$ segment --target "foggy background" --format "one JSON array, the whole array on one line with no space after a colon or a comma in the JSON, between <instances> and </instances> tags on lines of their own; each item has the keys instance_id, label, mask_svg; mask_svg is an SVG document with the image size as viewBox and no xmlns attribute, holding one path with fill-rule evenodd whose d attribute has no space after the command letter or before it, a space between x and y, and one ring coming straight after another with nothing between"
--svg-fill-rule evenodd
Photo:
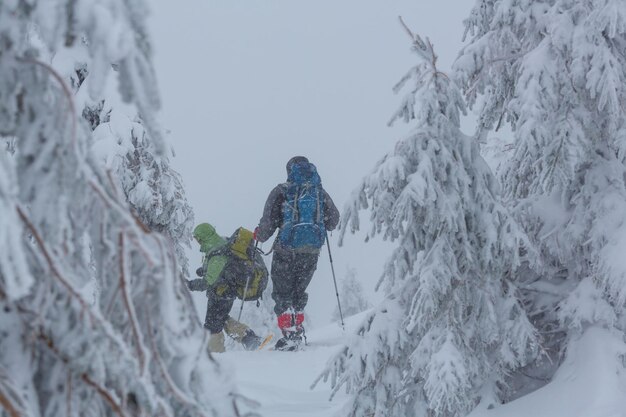
<instances>
[{"instance_id":1,"label":"foggy background","mask_svg":"<svg viewBox=\"0 0 626 417\"><path fill-rule=\"evenodd\" d=\"M266 198L273 187L286 179L285 163L294 155L304 155L317 166L324 186L340 210L360 181L409 129L403 123L388 128L387 123L400 101L391 88L416 63L409 38L398 22L400 15L414 32L430 38L439 57L439 67L447 72L462 45L463 19L467 18L474 2L465 0L403 0L385 1L365 0L317 1L277 0L267 1L153 0L150 18L156 69L163 105L160 119L177 156L171 160L173 167L182 175L190 204L194 207L196 224L209 221L223 235L230 235L239 225L253 230L261 216ZM342 279L348 267L355 268L369 301L375 302L383 296L373 291L393 246L379 239L364 243L364 231L353 236L347 235L343 247L337 247L338 232L330 237L338 282ZM315 326L327 323L336 303L327 251L325 246L309 290L309 303L306 310ZM201 258L197 245L188 250L192 272L200 264ZM204 319L204 297L197 294L198 309ZM367 230L369 214L362 212L362 229ZM262 245L268 251L273 239Z\"/></svg>"}]
</instances>

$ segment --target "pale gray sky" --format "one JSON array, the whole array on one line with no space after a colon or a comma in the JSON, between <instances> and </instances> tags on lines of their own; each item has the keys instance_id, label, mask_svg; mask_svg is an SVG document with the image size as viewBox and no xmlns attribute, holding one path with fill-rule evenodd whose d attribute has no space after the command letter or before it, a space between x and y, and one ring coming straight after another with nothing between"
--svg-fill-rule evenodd
<instances>
[{"instance_id":1,"label":"pale gray sky","mask_svg":"<svg viewBox=\"0 0 626 417\"><path fill-rule=\"evenodd\" d=\"M277 0L267 1L152 0L151 28L158 79L164 105L161 120L177 153L172 165L181 173L198 222L207 221L215 225L220 233L229 234L238 226L254 228L260 218L268 192L286 177L285 162L294 155L305 155L317 166L325 187L340 209L361 179L407 129L405 125L389 128L386 124L399 102L391 88L415 62L410 50L410 40L397 21L400 14L414 31L431 39L439 55L441 68L447 71L462 45L463 22L474 2L468 0L327 0L315 1ZM390 247L379 242L363 243L364 233L347 239L343 248L332 247L338 280L349 266L356 268L370 298L374 299L373 286L380 275ZM315 276L309 288L310 299L307 309L316 324L327 322L336 302L325 248ZM201 261L196 247L191 253L192 266Z\"/></svg>"}]
</instances>

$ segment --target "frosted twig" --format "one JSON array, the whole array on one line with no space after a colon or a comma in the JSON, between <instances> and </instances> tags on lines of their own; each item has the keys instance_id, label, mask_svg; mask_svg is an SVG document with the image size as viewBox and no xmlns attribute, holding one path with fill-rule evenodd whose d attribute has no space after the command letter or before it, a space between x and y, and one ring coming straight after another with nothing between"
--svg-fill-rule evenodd
<instances>
[{"instance_id":1,"label":"frosted twig","mask_svg":"<svg viewBox=\"0 0 626 417\"><path fill-rule=\"evenodd\" d=\"M161 239L159 239L158 235L154 234L153 233L153 237L159 248L160 256L164 266L166 264L165 259L166 261L166 252L168 252L172 258L172 250L166 251L162 244ZM189 290L183 292L189 304L189 305L193 305L193 301ZM197 323L202 328L202 324L198 318L197 314L190 314L191 319ZM176 266L175 261L172 266L173 270L174 278L176 275ZM205 349L201 349L201 353L202 351ZM205 336L206 338L206 331Z\"/></svg>"},{"instance_id":2,"label":"frosted twig","mask_svg":"<svg viewBox=\"0 0 626 417\"><path fill-rule=\"evenodd\" d=\"M21 417L27 414L27 410L16 389L15 388L16 383L9 377L5 368L0 367L0 408L5 410L9 413L9 417L14 417L16 416Z\"/></svg>"},{"instance_id":3,"label":"frosted twig","mask_svg":"<svg viewBox=\"0 0 626 417\"><path fill-rule=\"evenodd\" d=\"M16 58L17 62L27 63L39 66L45 69L60 85L62 90L68 101L72 122L72 131L71 142L74 147L76 145L77 129L77 119L73 96L69 88L61 76L56 70L49 65L33 58Z\"/></svg>"},{"instance_id":4,"label":"frosted twig","mask_svg":"<svg viewBox=\"0 0 626 417\"><path fill-rule=\"evenodd\" d=\"M121 417L125 417L127 415L123 411L121 405L117 403L108 391L103 387L98 384L94 381L86 374L82 374L81 379L88 385L95 389L98 394L105 399L105 400L110 406L115 413Z\"/></svg>"},{"instance_id":5,"label":"frosted twig","mask_svg":"<svg viewBox=\"0 0 626 417\"><path fill-rule=\"evenodd\" d=\"M56 264L47 248L47 246L38 231L24 212L18 205L16 208L18 215L27 228L31 233L37 242L43 255L51 270L53 276L57 278L64 288L65 287L72 296L78 300L84 310L89 311L90 317L94 319L87 302L82 297L62 275L56 265Z\"/></svg>"},{"instance_id":6,"label":"frosted twig","mask_svg":"<svg viewBox=\"0 0 626 417\"><path fill-rule=\"evenodd\" d=\"M127 266L125 253L126 254L124 237L124 233L120 232L119 236L120 258L120 287L124 304L128 314L135 343L139 359L141 374L144 375L146 363L146 356L143 350L143 345L135 311L131 303L130 295L128 289L126 279Z\"/></svg>"},{"instance_id":7,"label":"frosted twig","mask_svg":"<svg viewBox=\"0 0 626 417\"><path fill-rule=\"evenodd\" d=\"M120 203L115 199L107 195L104 189L97 183L91 180L89 184L91 187L102 200L107 207L113 210L130 225L134 224L146 234L151 234L151 232L133 213L129 213L122 208ZM148 250L146 250L138 239L133 239L131 234L129 234L141 253L148 259ZM148 261L150 266L155 265L151 257Z\"/></svg>"},{"instance_id":8,"label":"frosted twig","mask_svg":"<svg viewBox=\"0 0 626 417\"><path fill-rule=\"evenodd\" d=\"M142 255L148 264L149 267L154 267L156 263L146 250L141 243L137 238L137 237L132 234L129 233L127 236L128 238L135 246Z\"/></svg>"},{"instance_id":9,"label":"frosted twig","mask_svg":"<svg viewBox=\"0 0 626 417\"><path fill-rule=\"evenodd\" d=\"M400 23L413 42L414 46L424 52L430 60L432 66L433 72L433 78L436 78L437 76L441 76L448 80L450 79L446 74L442 72L437 69L437 60L438 58L434 51L433 43L427 37L425 42L419 35L413 33L406 24L401 16L398 16Z\"/></svg>"},{"instance_id":10,"label":"frosted twig","mask_svg":"<svg viewBox=\"0 0 626 417\"><path fill-rule=\"evenodd\" d=\"M106 171L107 177L111 185L111 187L113 190L114 195L116 199L119 198L117 191L117 187L113 178L112 173L110 169L107 169Z\"/></svg>"},{"instance_id":11,"label":"frosted twig","mask_svg":"<svg viewBox=\"0 0 626 417\"><path fill-rule=\"evenodd\" d=\"M99 326L103 334L111 341L113 345L118 347L121 351L126 352L125 345L122 344L116 335L112 333L111 329L105 324L100 316L95 314L89 307L89 305L64 277L60 272L55 261L38 231L21 208L17 205L16 209L20 218L36 240L43 255L52 273L52 276L56 278L72 297L76 299L82 308L81 313L87 314L91 322L92 326Z\"/></svg>"},{"instance_id":12,"label":"frosted twig","mask_svg":"<svg viewBox=\"0 0 626 417\"><path fill-rule=\"evenodd\" d=\"M120 288L118 283L112 295L107 308L105 311L106 316L109 316L113 307L114 306L117 295L118 292Z\"/></svg>"},{"instance_id":13,"label":"frosted twig","mask_svg":"<svg viewBox=\"0 0 626 417\"><path fill-rule=\"evenodd\" d=\"M184 393L180 391L176 385L172 380L160 355L153 334L152 326L149 313L146 310L144 313L146 317L148 329L148 337L153 356L156 361L163 379L174 397L178 399L182 403L191 406L198 412L200 416L205 416L207 415L199 411L197 406L192 399L188 398Z\"/></svg>"},{"instance_id":14,"label":"frosted twig","mask_svg":"<svg viewBox=\"0 0 626 417\"><path fill-rule=\"evenodd\" d=\"M408 27L401 16L398 16L400 23L403 27L409 36L412 40L413 41L415 41L416 37Z\"/></svg>"},{"instance_id":15,"label":"frosted twig","mask_svg":"<svg viewBox=\"0 0 626 417\"><path fill-rule=\"evenodd\" d=\"M115 211L123 218L127 220L129 224L135 223L141 230L148 234L152 232L132 213L129 213L121 207L120 203L116 199L112 198L104 191L100 185L92 180L90 180L89 184L100 197L107 206Z\"/></svg>"},{"instance_id":16,"label":"frosted twig","mask_svg":"<svg viewBox=\"0 0 626 417\"><path fill-rule=\"evenodd\" d=\"M203 339L199 349L196 355L195 360L196 361L200 360L200 356L207 352L208 336L208 332L203 331ZM159 248L160 255L161 259L165 259L165 250L160 239L159 240L158 235L153 235L153 237ZM189 317L201 328L203 328L203 325L197 315L190 312ZM193 305L193 302L190 291L188 289L185 291L183 291L189 305ZM219 365L212 356L210 352L208 352L208 356L211 362L213 362L216 366L220 366ZM185 289L187 288L185 285Z\"/></svg>"},{"instance_id":17,"label":"frosted twig","mask_svg":"<svg viewBox=\"0 0 626 417\"><path fill-rule=\"evenodd\" d=\"M236 400L240 400L248 406L253 408L257 408L260 407L260 403L257 401L251 399L240 394L235 393L231 393L230 395L236 402Z\"/></svg>"},{"instance_id":18,"label":"frosted twig","mask_svg":"<svg viewBox=\"0 0 626 417\"><path fill-rule=\"evenodd\" d=\"M506 56L507 57L494 58L490 60L486 60L484 63L484 67L490 66L499 62L512 60L516 59L521 58L528 54L528 51L524 52L521 52L517 54ZM479 76L477 72L476 74L472 75L471 79L467 83L470 87L466 89L465 94L467 96L473 94L478 86L478 82Z\"/></svg>"},{"instance_id":19,"label":"frosted twig","mask_svg":"<svg viewBox=\"0 0 626 417\"><path fill-rule=\"evenodd\" d=\"M72 414L71 400L72 398L72 374L70 370L68 368L68 373L67 377L66 388L67 391L66 400L67 416L70 417Z\"/></svg>"},{"instance_id":20,"label":"frosted twig","mask_svg":"<svg viewBox=\"0 0 626 417\"><path fill-rule=\"evenodd\" d=\"M500 62L505 61L509 61L515 59L521 58L528 54L528 52L520 52L520 53L507 56L506 57L494 58L485 62L487 65L491 65Z\"/></svg>"},{"instance_id":21,"label":"frosted twig","mask_svg":"<svg viewBox=\"0 0 626 417\"><path fill-rule=\"evenodd\" d=\"M123 410L121 405L117 403L111 394L103 387L89 377L86 373L82 373L80 377L84 382L95 390L110 406L117 415L121 417L125 417L126 415ZM71 363L56 347L52 339L43 333L39 333L39 339L57 358L67 366Z\"/></svg>"},{"instance_id":22,"label":"frosted twig","mask_svg":"<svg viewBox=\"0 0 626 417\"><path fill-rule=\"evenodd\" d=\"M236 417L261 417L258 413L252 412L248 412L242 415L239 410L238 407L237 402L236 404L237 397L233 396L236 398L233 398L232 403L234 412Z\"/></svg>"},{"instance_id":23,"label":"frosted twig","mask_svg":"<svg viewBox=\"0 0 626 417\"><path fill-rule=\"evenodd\" d=\"M5 394L1 391L0 392L0 406L2 406L2 408L8 412L10 417L21 417L20 413L19 413L15 407L9 400Z\"/></svg>"},{"instance_id":24,"label":"frosted twig","mask_svg":"<svg viewBox=\"0 0 626 417\"><path fill-rule=\"evenodd\" d=\"M528 378L533 379L539 381L545 382L546 383L551 381L551 378L543 378L530 375L520 370L520 373Z\"/></svg>"},{"instance_id":25,"label":"frosted twig","mask_svg":"<svg viewBox=\"0 0 626 417\"><path fill-rule=\"evenodd\" d=\"M503 118L506 113L506 109L503 109L503 110L500 115L499 118L498 122L495 128L495 132L498 132L501 126Z\"/></svg>"}]
</instances>

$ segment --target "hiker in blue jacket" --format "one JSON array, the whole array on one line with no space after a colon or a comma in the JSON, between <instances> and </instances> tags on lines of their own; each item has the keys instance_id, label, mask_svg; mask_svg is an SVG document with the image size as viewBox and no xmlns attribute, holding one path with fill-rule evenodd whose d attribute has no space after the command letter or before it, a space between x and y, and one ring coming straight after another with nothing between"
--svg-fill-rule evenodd
<instances>
[{"instance_id":1,"label":"hiker in blue jacket","mask_svg":"<svg viewBox=\"0 0 626 417\"><path fill-rule=\"evenodd\" d=\"M272 297L274 301L278 324L283 336L276 344L276 350L292 350L298 348L304 334L304 309L309 298L306 290L316 269L321 248L324 243L327 231L334 230L339 221L339 213L331 198L323 188L315 166L302 156L297 156L290 159L287 164L287 182L278 185L271 191L265 205L263 215L255 232L255 238L261 242L265 242L279 229L278 235L273 244L273 259L271 269L271 277L273 284Z\"/></svg>"}]
</instances>

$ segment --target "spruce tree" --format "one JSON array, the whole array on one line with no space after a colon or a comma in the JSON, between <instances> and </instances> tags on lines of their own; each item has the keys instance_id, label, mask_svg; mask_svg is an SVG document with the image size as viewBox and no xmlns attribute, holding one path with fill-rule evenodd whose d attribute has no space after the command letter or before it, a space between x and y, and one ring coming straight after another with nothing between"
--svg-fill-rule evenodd
<instances>
[{"instance_id":1,"label":"spruce tree","mask_svg":"<svg viewBox=\"0 0 626 417\"><path fill-rule=\"evenodd\" d=\"M348 268L341 282L340 290L339 294L341 302L342 311L344 318L352 316L362 312L370 308L371 305L363 293L363 287L357 278L357 271L353 268ZM337 321L341 320L339 308L337 305L333 311L332 318L333 320Z\"/></svg>"},{"instance_id":2,"label":"spruce tree","mask_svg":"<svg viewBox=\"0 0 626 417\"><path fill-rule=\"evenodd\" d=\"M94 132L94 147L106 170L109 170L133 211L145 226L150 230L167 236L174 248L180 275L189 278L188 261L184 248L189 246L192 238L191 234L194 224L193 211L187 200L182 178L171 166L168 155L158 155L153 142L149 136L142 121L137 115L133 117L113 109L109 114L109 119L97 126ZM96 107L84 107L95 112L83 112L83 116L96 113L101 106L100 104ZM127 119L122 124L117 118Z\"/></svg>"},{"instance_id":3,"label":"spruce tree","mask_svg":"<svg viewBox=\"0 0 626 417\"><path fill-rule=\"evenodd\" d=\"M107 171L93 149L93 127L99 121L92 117L82 118L81 86L86 76L79 66L73 83L50 58L66 54L88 64L88 94L95 102L105 96L104 84L108 77L115 75L121 94L140 113L156 157L163 157L166 146L154 116L159 104L150 58L151 52L145 29L145 2L108 0L98 2L53 0L44 2L16 1L0 2L0 136L11 143L10 152L0 154L0 261L0 404L9 416L97 416L164 415L168 416L237 415L236 404L230 399L232 384L206 352L206 337L190 305L189 295L180 277L176 256L168 238L150 229L131 209L120 186ZM107 118L106 113L100 112L100 123Z\"/></svg>"},{"instance_id":4,"label":"spruce tree","mask_svg":"<svg viewBox=\"0 0 626 417\"><path fill-rule=\"evenodd\" d=\"M553 355L552 362L557 365L571 338L592 324L624 329L623 306L626 299L626 268L621 260L626 230L626 191L624 157L626 129L626 3L619 0L572 0L516 1L482 0L477 2L466 25L470 40L455 63L456 75L463 84L469 103L476 106L480 120L477 135L484 137L508 121L514 133L513 149L504 169L504 188L508 203L532 240L538 259L529 259L528 266L521 276L525 303L534 322L544 336L546 351ZM548 378L555 369L549 366L543 373Z\"/></svg>"},{"instance_id":5,"label":"spruce tree","mask_svg":"<svg viewBox=\"0 0 626 417\"><path fill-rule=\"evenodd\" d=\"M417 63L394 89L407 92L391 121L402 120L412 125L412 132L397 142L394 149L384 156L364 179L341 219L342 233L359 230L359 210L369 208L372 228L368 236L381 235L398 243L386 265L380 283L386 294L385 300L369 315L350 342L330 363L324 377L331 377L335 391L344 386L353 395L345 414L352 416L370 415L396 417L410 415L427 416L463 416L480 401L497 401L507 372L527 363L537 351L535 333L517 297L517 288L510 278L520 262L520 250L526 238L498 200L498 184L479 153L477 142L459 131L460 114L464 111L463 98L455 83L436 67L437 59L431 43L411 34Z\"/></svg>"}]
</instances>

